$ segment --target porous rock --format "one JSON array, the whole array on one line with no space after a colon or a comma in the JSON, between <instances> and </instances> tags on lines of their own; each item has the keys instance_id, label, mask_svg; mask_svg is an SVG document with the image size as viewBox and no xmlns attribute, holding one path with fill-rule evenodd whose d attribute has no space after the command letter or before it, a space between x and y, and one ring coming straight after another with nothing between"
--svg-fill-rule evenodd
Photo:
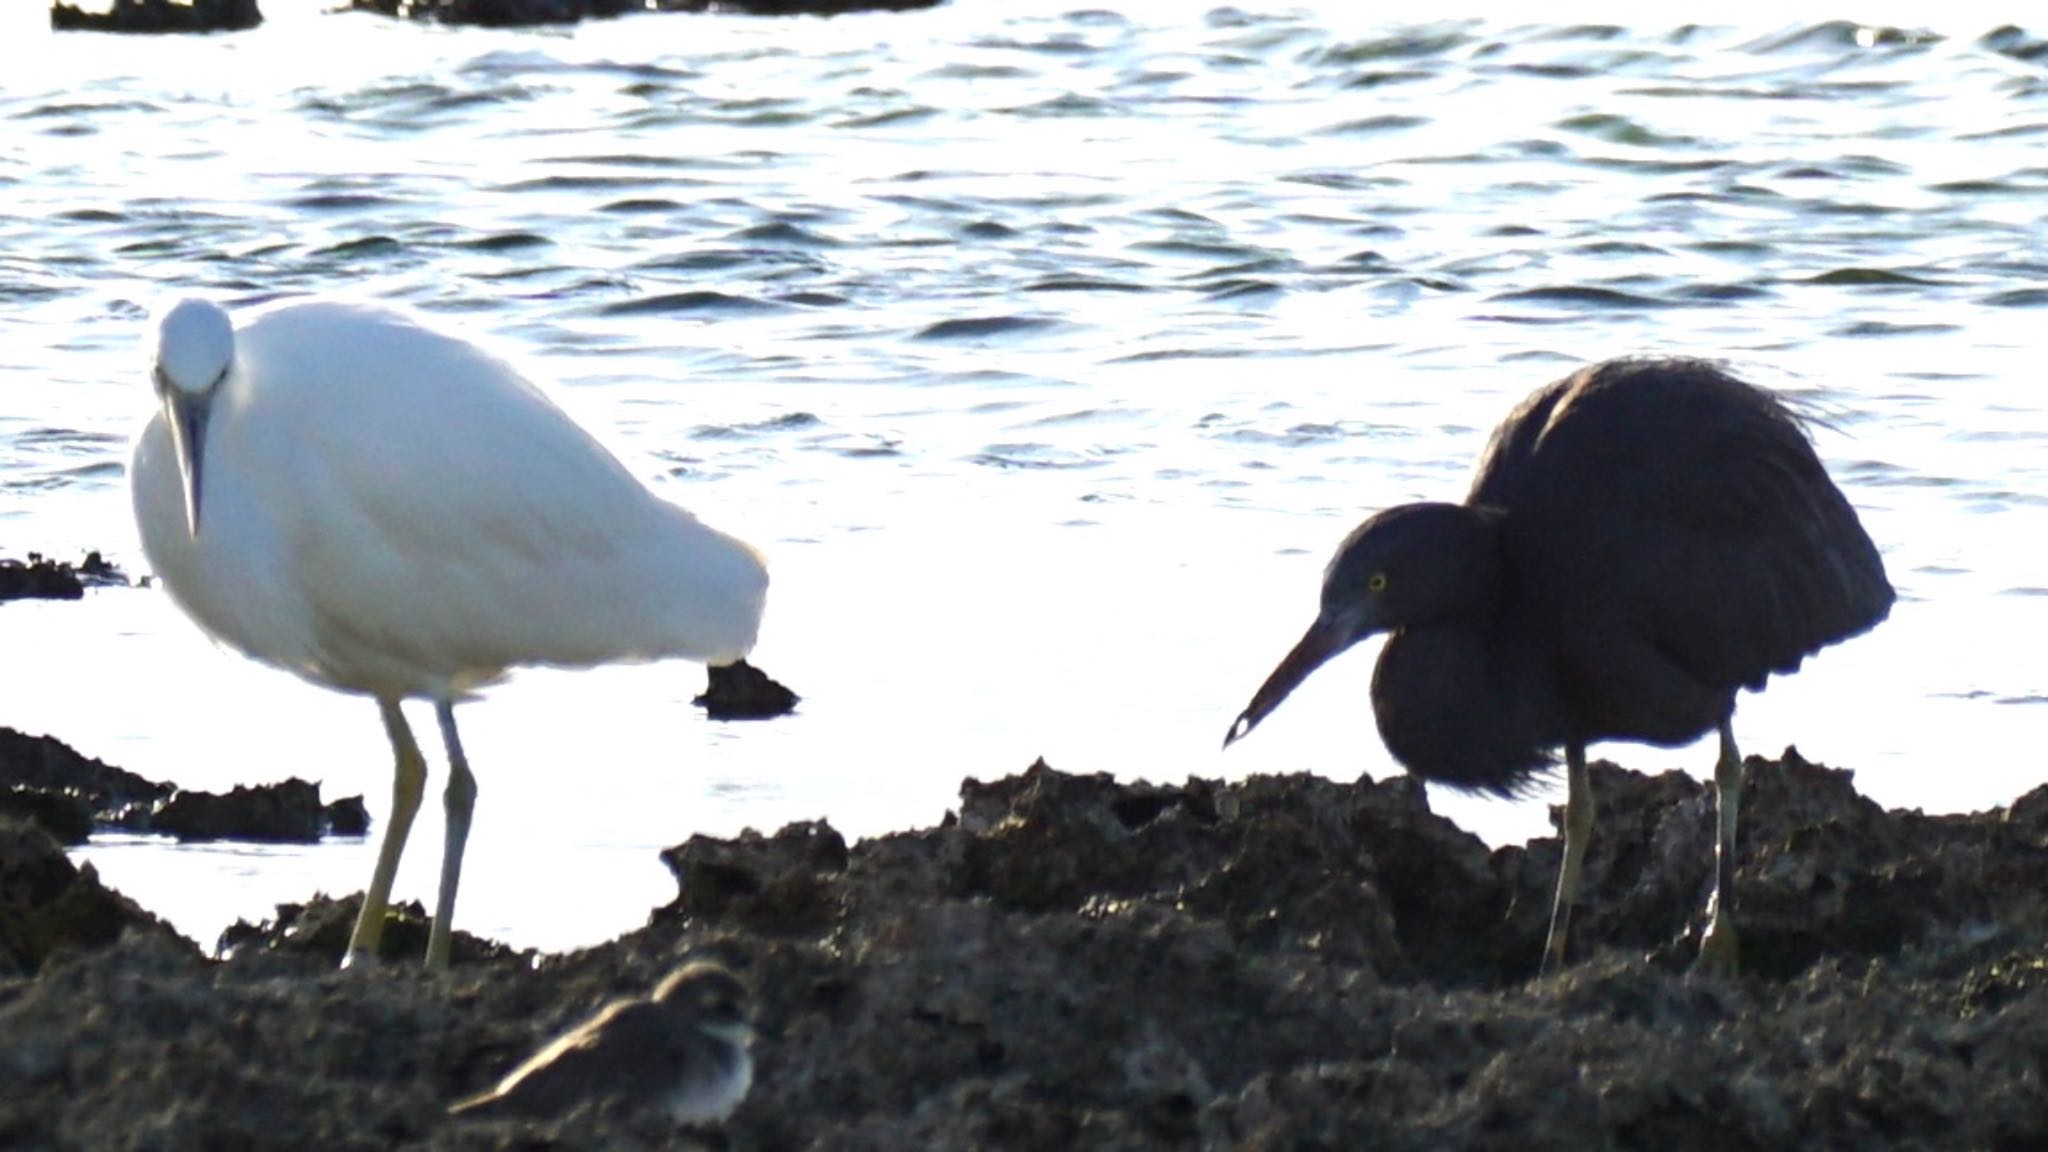
<instances>
[{"instance_id":1,"label":"porous rock","mask_svg":"<svg viewBox=\"0 0 2048 1152\"><path fill-rule=\"evenodd\" d=\"M123 896L104 887L91 865L74 865L57 842L36 824L0 813L0 977L33 975L55 956L104 948L131 931L169 941L189 951L192 947L156 918Z\"/></svg>"},{"instance_id":2,"label":"porous rock","mask_svg":"<svg viewBox=\"0 0 2048 1152\"><path fill-rule=\"evenodd\" d=\"M2003 810L1953 818L1883 811L1855 793L1849 776L1787 755L1752 761L1735 890L1752 967L1735 977L1692 973L1686 964L1712 850L1712 788L1688 779L1595 768L1601 803L1573 964L1536 977L1556 841L1490 850L1434 815L1414 782L1289 777L1131 785L1034 768L1012 779L965 785L959 812L938 827L848 844L822 822L670 849L679 895L640 931L566 956L464 954L445 977L398 962L367 972L333 973L334 948L242 947L220 963L129 936L0 984L0 1145L30 1148L635 1149L696 1146L699 1138L593 1104L551 1121L505 1123L446 1118L446 1103L487 1086L537 1046L614 996L643 992L683 955L715 955L759 989L761 1036L757 1085L723 1132L701 1139L724 1149L1504 1149L2022 1148L2048 1145L2048 791ZM342 935L351 904L323 912Z\"/></svg>"},{"instance_id":3,"label":"porous rock","mask_svg":"<svg viewBox=\"0 0 2048 1152\"><path fill-rule=\"evenodd\" d=\"M148 779L81 754L63 742L47 735L31 735L0 725L0 788L14 788L77 796L91 806L98 820L121 824L132 813L147 814L174 791L173 786Z\"/></svg>"},{"instance_id":4,"label":"porous rock","mask_svg":"<svg viewBox=\"0 0 2048 1152\"><path fill-rule=\"evenodd\" d=\"M178 792L158 809L152 821L154 830L175 836L182 841L205 841L227 839L257 842L300 843L318 842L325 824L318 786L296 777L271 785L237 786L224 794L195 790Z\"/></svg>"},{"instance_id":5,"label":"porous rock","mask_svg":"<svg viewBox=\"0 0 2048 1152\"><path fill-rule=\"evenodd\" d=\"M242 919L224 930L216 943L216 954L232 959L261 953L311 959L327 967L338 966L345 954L363 900L360 894L338 899L322 894L302 903L279 904L273 917L254 924ZM418 900L389 903L376 959L383 962L416 964L423 961L432 921ZM451 936L451 959L453 963L469 964L524 955L507 946L457 929Z\"/></svg>"},{"instance_id":6,"label":"porous rock","mask_svg":"<svg viewBox=\"0 0 2048 1152\"><path fill-rule=\"evenodd\" d=\"M712 719L730 720L772 718L792 712L801 699L796 693L743 659L727 664L707 667L707 690L693 699L693 704L704 708Z\"/></svg>"},{"instance_id":7,"label":"porous rock","mask_svg":"<svg viewBox=\"0 0 2048 1152\"><path fill-rule=\"evenodd\" d=\"M360 795L322 804L318 785L295 778L272 784L234 787L228 794L179 789L173 784L153 781L82 755L54 737L29 735L0 726L0 808L34 818L66 843L82 843L92 827L112 827L138 832L158 832L184 840L310 843L327 834L363 836L370 820Z\"/></svg>"},{"instance_id":8,"label":"porous rock","mask_svg":"<svg viewBox=\"0 0 2048 1152\"><path fill-rule=\"evenodd\" d=\"M34 823L62 845L73 846L85 843L89 838L95 815L90 805L75 794L43 791L21 787L0 787L0 814L9 815Z\"/></svg>"}]
</instances>

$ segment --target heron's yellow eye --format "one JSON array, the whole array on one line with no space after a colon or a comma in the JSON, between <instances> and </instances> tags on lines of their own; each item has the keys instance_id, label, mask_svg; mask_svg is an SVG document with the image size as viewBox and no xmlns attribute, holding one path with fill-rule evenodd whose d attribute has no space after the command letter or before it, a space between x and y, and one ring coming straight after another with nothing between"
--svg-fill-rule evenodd
<instances>
[{"instance_id":1,"label":"heron's yellow eye","mask_svg":"<svg viewBox=\"0 0 2048 1152\"><path fill-rule=\"evenodd\" d=\"M1382 572L1375 572L1368 578L1368 588L1370 592L1376 593L1384 591L1388 582L1386 575Z\"/></svg>"}]
</instances>

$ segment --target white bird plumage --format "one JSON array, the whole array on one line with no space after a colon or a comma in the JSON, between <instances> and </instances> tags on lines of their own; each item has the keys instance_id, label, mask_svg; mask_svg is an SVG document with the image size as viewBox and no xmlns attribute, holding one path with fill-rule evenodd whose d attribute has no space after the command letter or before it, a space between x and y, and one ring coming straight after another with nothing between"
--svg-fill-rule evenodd
<instances>
[{"instance_id":1,"label":"white bird plumage","mask_svg":"<svg viewBox=\"0 0 2048 1152\"><path fill-rule=\"evenodd\" d=\"M390 883L424 781L424 767L397 702L411 696L434 701L450 759L449 829L428 962L443 965L473 790L452 718L454 702L519 665L567 666L679 657L720 665L743 659L755 643L767 587L766 565L752 548L653 494L613 455L507 361L392 307L325 300L289 302L245 313L237 323L210 300L182 299L156 315L148 349L160 407L138 437L130 478L145 556L173 599L215 640L321 685L377 698L399 763L393 811L348 959L361 962L374 954Z\"/></svg>"}]
</instances>

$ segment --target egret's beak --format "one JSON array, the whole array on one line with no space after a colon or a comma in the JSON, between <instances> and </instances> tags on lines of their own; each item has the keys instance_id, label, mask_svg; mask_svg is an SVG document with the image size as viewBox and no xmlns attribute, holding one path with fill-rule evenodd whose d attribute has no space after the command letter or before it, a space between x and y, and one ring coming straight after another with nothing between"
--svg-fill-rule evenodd
<instances>
[{"instance_id":1,"label":"egret's beak","mask_svg":"<svg viewBox=\"0 0 2048 1152\"><path fill-rule=\"evenodd\" d=\"M211 394L195 395L174 387L162 389L165 418L169 428L184 484L188 526L194 538L198 537L201 522L202 474L206 436L212 400Z\"/></svg>"},{"instance_id":2,"label":"egret's beak","mask_svg":"<svg viewBox=\"0 0 2048 1152\"><path fill-rule=\"evenodd\" d=\"M1247 735L1314 671L1332 657L1346 649L1362 635L1353 620L1345 616L1325 613L1317 618L1300 640L1273 671L1225 735L1224 748Z\"/></svg>"}]
</instances>

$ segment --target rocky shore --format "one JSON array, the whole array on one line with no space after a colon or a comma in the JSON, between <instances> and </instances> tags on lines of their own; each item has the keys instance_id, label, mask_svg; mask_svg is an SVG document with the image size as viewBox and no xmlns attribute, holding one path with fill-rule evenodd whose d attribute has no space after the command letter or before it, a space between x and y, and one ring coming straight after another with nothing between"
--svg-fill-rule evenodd
<instances>
[{"instance_id":1,"label":"rocky shore","mask_svg":"<svg viewBox=\"0 0 2048 1152\"><path fill-rule=\"evenodd\" d=\"M1307 777L1128 785L1034 766L1012 779L963 785L959 809L939 827L849 844L822 822L728 840L692 838L665 853L679 891L640 931L580 953L537 957L463 938L452 972L435 977L398 958L371 972L334 970L353 903L318 900L232 934L227 959L212 959L71 863L42 831L0 815L0 1146L21 1149L1239 1149L2015 1149L2048 1145L2048 789L1993 812L1944 818L1878 809L1837 772L1787 754L1752 761L1737 893L1747 970L1734 979L1688 972L1710 859L1712 795L1699 781L1594 766L1602 806L1573 964L1560 975L1535 975L1557 842L1491 849L1432 813L1412 779L1342 783ZM755 1090L723 1131L676 1136L661 1122L592 1104L551 1122L452 1121L443 1112L611 996L643 992L684 953L721 957L758 986L763 1029ZM393 949L420 948L416 921L391 933Z\"/></svg>"}]
</instances>

